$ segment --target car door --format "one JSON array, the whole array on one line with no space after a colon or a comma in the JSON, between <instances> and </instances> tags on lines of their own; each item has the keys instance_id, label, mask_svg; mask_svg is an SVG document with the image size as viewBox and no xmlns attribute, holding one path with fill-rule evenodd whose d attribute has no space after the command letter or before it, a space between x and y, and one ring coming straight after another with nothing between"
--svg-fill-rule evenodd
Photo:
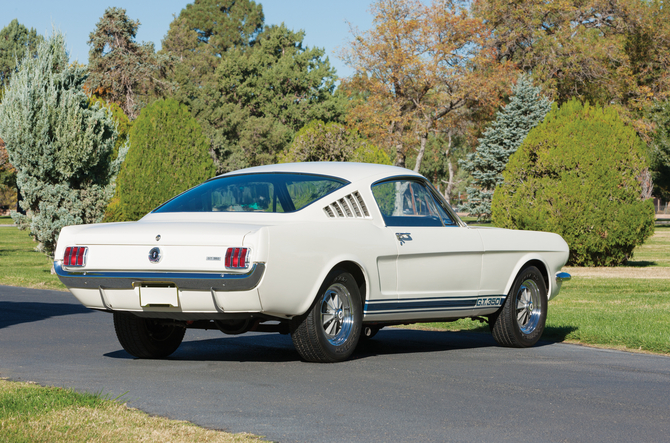
<instances>
[{"instance_id":1,"label":"car door","mask_svg":"<svg viewBox=\"0 0 670 443\"><path fill-rule=\"evenodd\" d=\"M447 208L446 204L426 182L411 178L401 178L374 184L372 190L387 228L395 236L398 255L396 261L397 277L397 303L393 313L400 319L423 319L456 317L469 315L477 300L481 277L483 246L479 233L458 224Z\"/></svg>"}]
</instances>

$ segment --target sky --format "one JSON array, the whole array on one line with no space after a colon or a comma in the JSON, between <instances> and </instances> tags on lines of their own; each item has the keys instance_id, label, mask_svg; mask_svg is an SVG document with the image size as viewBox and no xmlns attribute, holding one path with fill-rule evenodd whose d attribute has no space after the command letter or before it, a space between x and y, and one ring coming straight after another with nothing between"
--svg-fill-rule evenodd
<instances>
[{"instance_id":1,"label":"sky","mask_svg":"<svg viewBox=\"0 0 670 443\"><path fill-rule=\"evenodd\" d=\"M191 0L103 0L0 0L2 16L0 20L0 29L6 26L15 18L27 28L34 28L39 34L46 35L50 34L53 27L62 31L66 36L71 61L76 59L81 63L87 63L89 47L87 43L89 36L107 7L118 7L126 9L128 17L141 22L136 38L138 42L153 42L158 51L174 14L178 14ZM348 77L354 72L336 56L337 49L345 46L351 37L349 23L363 32L371 26L372 18L369 12L370 0L340 0L335 2L318 0L255 0L263 6L266 24L279 24L283 22L289 29L306 31L303 45L324 48L331 64L336 70L339 77Z\"/></svg>"}]
</instances>

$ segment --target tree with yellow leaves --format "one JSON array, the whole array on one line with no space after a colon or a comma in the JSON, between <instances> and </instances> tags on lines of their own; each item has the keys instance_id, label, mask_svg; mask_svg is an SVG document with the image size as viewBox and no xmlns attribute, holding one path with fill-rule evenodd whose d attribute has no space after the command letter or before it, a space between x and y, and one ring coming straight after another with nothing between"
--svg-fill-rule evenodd
<instances>
[{"instance_id":1,"label":"tree with yellow leaves","mask_svg":"<svg viewBox=\"0 0 670 443\"><path fill-rule=\"evenodd\" d=\"M349 123L379 146L384 146L393 151L396 165L404 167L409 148L417 148L417 158L414 169L419 170L429 135L460 126L463 119L468 119L475 110L492 112L499 103L500 92L510 78L511 65L498 62L495 48L489 44L491 36L483 21L472 16L465 2L454 0L435 0L428 6L418 0L380 0L372 4L371 11L374 16L372 29L362 33L352 30L354 38L341 54L347 64L355 69L355 76L344 81L343 88L349 92L354 104L348 115Z\"/></svg>"}]
</instances>

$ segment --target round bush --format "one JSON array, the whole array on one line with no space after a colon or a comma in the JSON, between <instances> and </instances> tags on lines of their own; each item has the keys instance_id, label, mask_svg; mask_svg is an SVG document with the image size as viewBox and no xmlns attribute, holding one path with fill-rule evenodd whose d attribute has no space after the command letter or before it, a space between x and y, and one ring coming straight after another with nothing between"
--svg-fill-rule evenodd
<instances>
[{"instance_id":1,"label":"round bush","mask_svg":"<svg viewBox=\"0 0 670 443\"><path fill-rule=\"evenodd\" d=\"M652 201L643 199L643 177L648 176L643 143L632 128L625 125L615 109L584 105L573 99L559 108L555 106L542 123L531 131L522 145L512 156L503 174L504 182L494 193L492 212L494 225L507 228L555 232L563 236L570 248L569 265L584 266L614 266L625 263L632 255L634 249L654 233L654 211Z\"/></svg>"},{"instance_id":2,"label":"round bush","mask_svg":"<svg viewBox=\"0 0 670 443\"><path fill-rule=\"evenodd\" d=\"M213 176L215 172L213 161L209 154L210 145L204 136L201 128L185 106L172 99L161 99L144 108L139 116L133 123L130 133L130 149L120 171L117 182L117 194L119 198L119 207L115 210L120 212L120 220L136 220L167 200Z\"/></svg>"}]
</instances>

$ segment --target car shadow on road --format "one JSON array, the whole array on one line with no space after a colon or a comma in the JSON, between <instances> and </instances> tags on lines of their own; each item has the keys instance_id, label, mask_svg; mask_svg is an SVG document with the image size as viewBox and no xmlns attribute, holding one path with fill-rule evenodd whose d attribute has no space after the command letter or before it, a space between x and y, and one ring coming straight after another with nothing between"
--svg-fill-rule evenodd
<instances>
[{"instance_id":1,"label":"car shadow on road","mask_svg":"<svg viewBox=\"0 0 670 443\"><path fill-rule=\"evenodd\" d=\"M252 333L236 336L226 336L214 339L188 340L188 332L186 339L175 353L167 359L173 361L197 361L206 362L210 361L247 362L282 362L301 361L289 335ZM381 330L374 338L360 342L351 359L356 360L379 356L389 355L440 352L491 347L498 347L490 334L466 332L414 330L395 328ZM122 350L106 353L106 357L117 359L134 359L131 355ZM552 344L548 342L540 342L537 346Z\"/></svg>"},{"instance_id":2,"label":"car shadow on road","mask_svg":"<svg viewBox=\"0 0 670 443\"><path fill-rule=\"evenodd\" d=\"M19 324L40 321L53 317L77 314L83 314L95 312L79 304L59 303L27 302L20 302L0 301L0 329Z\"/></svg>"}]
</instances>

